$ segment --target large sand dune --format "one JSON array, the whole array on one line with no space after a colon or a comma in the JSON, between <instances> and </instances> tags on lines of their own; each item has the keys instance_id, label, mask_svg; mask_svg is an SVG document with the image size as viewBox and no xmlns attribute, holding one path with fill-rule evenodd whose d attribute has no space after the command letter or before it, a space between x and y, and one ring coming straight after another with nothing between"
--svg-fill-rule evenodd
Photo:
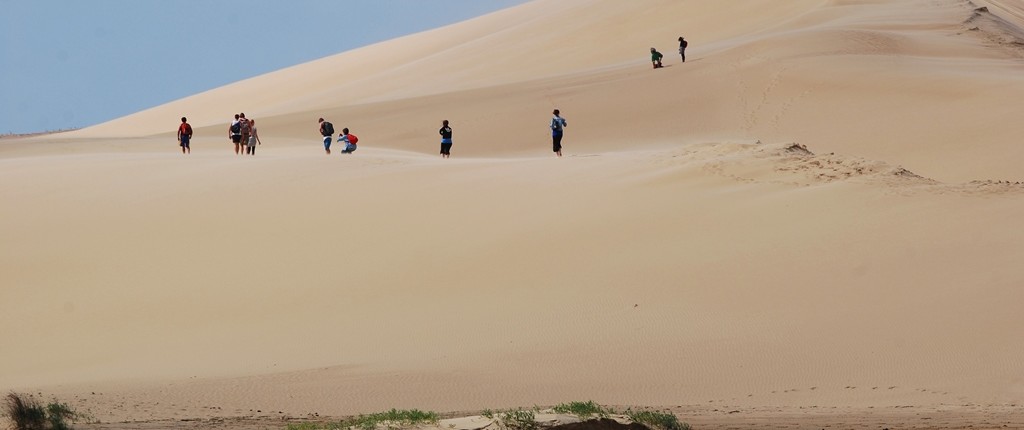
<instances>
[{"instance_id":1,"label":"large sand dune","mask_svg":"<svg viewBox=\"0 0 1024 430\"><path fill-rule=\"evenodd\" d=\"M1024 245L1024 207L1020 107L1024 94L1023 2L940 0L589 1L541 0L451 26L374 45L229 85L77 132L0 142L0 324L3 328L0 388L67 395L106 421L283 413L349 414L395 407L465 410L591 399L608 404L709 405L709 409L784 407L992 407L1024 402ZM236 156L225 136L229 116L241 110L256 118L264 143L255 157ZM359 152L325 157L315 130L321 115L361 136ZM568 119L564 158L553 157L545 124L556 106ZM172 131L183 114L196 126L192 156L178 154ZM452 159L435 156L441 119L450 119L456 132ZM645 52L653 45L666 54L667 68L652 71ZM679 34L691 41L687 64L680 63L673 47Z\"/></svg>"}]
</instances>

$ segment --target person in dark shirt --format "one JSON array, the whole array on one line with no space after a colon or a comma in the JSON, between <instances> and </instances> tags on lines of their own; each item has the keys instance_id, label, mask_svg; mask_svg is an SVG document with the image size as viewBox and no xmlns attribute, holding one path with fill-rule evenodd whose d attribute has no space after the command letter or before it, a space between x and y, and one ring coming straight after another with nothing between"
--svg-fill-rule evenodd
<instances>
[{"instance_id":1,"label":"person in dark shirt","mask_svg":"<svg viewBox=\"0 0 1024 430\"><path fill-rule=\"evenodd\" d=\"M662 62L663 55L654 48L650 48L650 49L653 68L659 68L663 67Z\"/></svg>"},{"instance_id":2,"label":"person in dark shirt","mask_svg":"<svg viewBox=\"0 0 1024 430\"><path fill-rule=\"evenodd\" d=\"M686 62L685 51L688 45L688 43L681 35L678 39L679 43L679 53L683 62Z\"/></svg>"},{"instance_id":3,"label":"person in dark shirt","mask_svg":"<svg viewBox=\"0 0 1024 430\"><path fill-rule=\"evenodd\" d=\"M562 157L562 147L561 142L563 137L564 129L567 125L566 120L560 116L560 110L556 108L553 112L553 117L549 124L552 134L553 151L558 157Z\"/></svg>"},{"instance_id":4,"label":"person in dark shirt","mask_svg":"<svg viewBox=\"0 0 1024 430\"><path fill-rule=\"evenodd\" d=\"M333 126L330 122L326 121L322 117L318 119L319 129L319 133L321 134L324 148L327 155L330 155L331 153L330 147L333 139L333 135L334 131Z\"/></svg>"},{"instance_id":5,"label":"person in dark shirt","mask_svg":"<svg viewBox=\"0 0 1024 430\"><path fill-rule=\"evenodd\" d=\"M450 150L453 144L452 139L452 129L449 125L449 120L443 120L441 129L440 127L439 132L441 139L441 146L440 153L443 158L450 158Z\"/></svg>"}]
</instances>

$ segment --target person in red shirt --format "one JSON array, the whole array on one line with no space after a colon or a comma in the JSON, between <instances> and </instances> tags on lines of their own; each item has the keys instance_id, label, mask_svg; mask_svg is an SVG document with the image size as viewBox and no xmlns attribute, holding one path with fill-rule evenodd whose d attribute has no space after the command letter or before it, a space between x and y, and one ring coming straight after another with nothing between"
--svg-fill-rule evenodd
<instances>
[{"instance_id":1,"label":"person in red shirt","mask_svg":"<svg viewBox=\"0 0 1024 430\"><path fill-rule=\"evenodd\" d=\"M181 124L178 129L177 133L177 137L182 150L182 154L190 154L190 141L193 134L193 131L191 127L187 122L187 118L182 116L181 120Z\"/></svg>"}]
</instances>

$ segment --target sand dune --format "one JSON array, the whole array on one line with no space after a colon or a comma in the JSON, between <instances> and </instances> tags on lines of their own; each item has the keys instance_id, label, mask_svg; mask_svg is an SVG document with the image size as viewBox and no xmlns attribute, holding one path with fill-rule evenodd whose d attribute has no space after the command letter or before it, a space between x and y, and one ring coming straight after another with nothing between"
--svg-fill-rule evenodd
<instances>
[{"instance_id":1,"label":"sand dune","mask_svg":"<svg viewBox=\"0 0 1024 430\"><path fill-rule=\"evenodd\" d=\"M1015 108L1023 98L1022 2L935 0L713 2L705 0L585 1L541 0L459 24L378 44L229 85L74 133L0 141L0 283L0 326L5 327L0 388L52 393L73 399L105 421L222 416L341 415L401 406L450 411L591 400L607 404L794 411L802 407L984 409L998 415L1024 400L1023 288L1024 231L1017 227L1024 212L1022 125ZM225 135L226 119L237 110L256 118L265 143L254 157L235 156ZM350 156L324 156L314 130L320 115L360 135L360 150ZM545 123L556 106L567 116L566 158L552 157ZM191 157L177 153L172 132L181 115L188 115L197 132ZM450 119L456 132L452 159L436 157L439 120ZM651 71L645 52L652 45L663 51L668 67ZM673 40L682 33L691 41L687 64L678 63Z\"/></svg>"}]
</instances>

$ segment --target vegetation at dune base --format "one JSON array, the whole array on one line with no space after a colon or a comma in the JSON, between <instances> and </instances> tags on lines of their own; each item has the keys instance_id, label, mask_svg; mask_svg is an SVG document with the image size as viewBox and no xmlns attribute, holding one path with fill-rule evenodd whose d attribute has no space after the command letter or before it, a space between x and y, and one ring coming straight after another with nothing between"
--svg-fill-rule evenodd
<instances>
[{"instance_id":1,"label":"vegetation at dune base","mask_svg":"<svg viewBox=\"0 0 1024 430\"><path fill-rule=\"evenodd\" d=\"M643 424L656 429L667 430L691 430L691 426L687 423L679 421L678 417L671 413L651 410L627 410L624 414L632 421Z\"/></svg>"},{"instance_id":2,"label":"vegetation at dune base","mask_svg":"<svg viewBox=\"0 0 1024 430\"><path fill-rule=\"evenodd\" d=\"M305 423L289 424L286 430L335 430L348 429L371 430L379 428L402 428L425 424L433 424L438 422L439 418L438 413L415 410L402 410L392 409L389 411L357 416L337 422L329 423Z\"/></svg>"},{"instance_id":3,"label":"vegetation at dune base","mask_svg":"<svg viewBox=\"0 0 1024 430\"><path fill-rule=\"evenodd\" d=\"M539 427L533 410L516 409L503 412L497 414L496 419L501 429L508 430L537 430Z\"/></svg>"},{"instance_id":4,"label":"vegetation at dune base","mask_svg":"<svg viewBox=\"0 0 1024 430\"><path fill-rule=\"evenodd\" d=\"M31 396L27 397L14 393L10 393L5 397L4 414L10 419L13 430L62 430L71 429L69 421L73 422L84 417L72 409L69 405L55 401L43 406Z\"/></svg>"},{"instance_id":5,"label":"vegetation at dune base","mask_svg":"<svg viewBox=\"0 0 1024 430\"><path fill-rule=\"evenodd\" d=\"M592 417L607 417L615 412L610 409L604 407L592 401L583 402L576 401L557 405L552 408L556 413L565 414L572 414L582 419L586 419Z\"/></svg>"},{"instance_id":6,"label":"vegetation at dune base","mask_svg":"<svg viewBox=\"0 0 1024 430\"><path fill-rule=\"evenodd\" d=\"M324 423L309 422L288 424L287 430L358 430L395 429L414 427L426 424L438 424L439 414L432 412L425 412L417 410L392 410L385 412L358 416L340 421ZM574 415L585 421L591 419L608 418L614 415L623 416L634 422L640 423L655 430L691 430L690 425L679 421L675 414L647 409L635 410L629 409L624 412L617 412L613 409L602 406L592 401L562 403L550 409L555 413ZM488 409L481 412L482 416L492 420L499 430L539 430L545 427L537 421L536 413L540 411L539 406L532 409L519 408L500 411Z\"/></svg>"},{"instance_id":7,"label":"vegetation at dune base","mask_svg":"<svg viewBox=\"0 0 1024 430\"><path fill-rule=\"evenodd\" d=\"M556 413L571 414L585 420L589 418L606 418L612 415L624 415L634 422L643 424L656 430L691 430L690 425L681 421L672 413L646 409L637 410L629 409L624 412L618 412L611 408L604 407L592 401L581 402L576 401L557 405L552 408Z\"/></svg>"}]
</instances>

